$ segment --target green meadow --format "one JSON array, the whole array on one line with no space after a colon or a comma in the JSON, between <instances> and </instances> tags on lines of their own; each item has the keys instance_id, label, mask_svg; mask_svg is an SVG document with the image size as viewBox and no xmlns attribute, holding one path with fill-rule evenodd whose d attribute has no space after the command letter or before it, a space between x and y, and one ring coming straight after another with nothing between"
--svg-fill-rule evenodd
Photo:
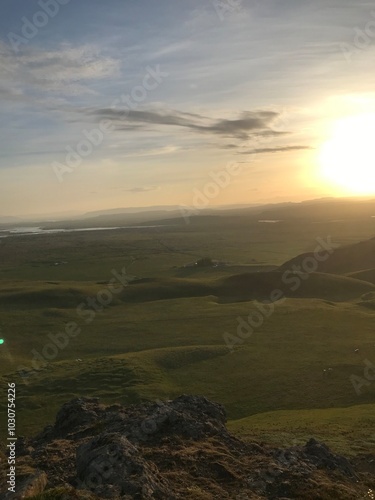
<instances>
[{"instance_id":1,"label":"green meadow","mask_svg":"<svg viewBox=\"0 0 375 500\"><path fill-rule=\"evenodd\" d=\"M375 364L375 286L371 279L373 272L331 274L316 272L309 276L295 292L284 286L283 299L265 306L264 302L272 291L282 287L282 273L276 268L300 253L315 251L317 238L326 239L329 235L335 243L345 247L374 236L375 219L351 220L344 222L290 220L284 223L265 224L243 215L195 217L188 226L180 219L164 227L9 237L0 240L0 329L4 344L0 345L1 439L5 439L7 383L15 382L17 387L17 435L31 435L53 421L61 404L77 396L95 396L105 403L131 404L141 401L173 398L181 393L200 394L226 405L230 430L249 439L291 445L314 436L322 439L338 450L352 454L375 449L375 383L364 378L366 360ZM194 262L203 257L210 257L222 263L214 267L195 266ZM242 325L261 311L266 311L256 326L246 328ZM356 392L351 378L354 374L364 382ZM117 276L127 276L125 285Z\"/></svg>"}]
</instances>

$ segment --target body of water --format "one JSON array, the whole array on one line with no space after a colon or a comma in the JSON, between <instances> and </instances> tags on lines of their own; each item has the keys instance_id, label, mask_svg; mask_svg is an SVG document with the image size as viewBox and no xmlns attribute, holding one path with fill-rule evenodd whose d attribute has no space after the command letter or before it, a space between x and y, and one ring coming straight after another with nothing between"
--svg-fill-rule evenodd
<instances>
[{"instance_id":1,"label":"body of water","mask_svg":"<svg viewBox=\"0 0 375 500\"><path fill-rule=\"evenodd\" d=\"M149 228L166 227L166 225L149 225L147 226L130 226L108 227L101 227L66 229L44 229L41 227L36 226L34 227L18 227L7 229L0 230L0 238L3 238L15 236L38 235L64 233L78 232L97 231L116 230L121 229L142 229Z\"/></svg>"},{"instance_id":2,"label":"body of water","mask_svg":"<svg viewBox=\"0 0 375 500\"><path fill-rule=\"evenodd\" d=\"M258 223L266 223L273 224L281 222L281 220L258 220Z\"/></svg>"}]
</instances>

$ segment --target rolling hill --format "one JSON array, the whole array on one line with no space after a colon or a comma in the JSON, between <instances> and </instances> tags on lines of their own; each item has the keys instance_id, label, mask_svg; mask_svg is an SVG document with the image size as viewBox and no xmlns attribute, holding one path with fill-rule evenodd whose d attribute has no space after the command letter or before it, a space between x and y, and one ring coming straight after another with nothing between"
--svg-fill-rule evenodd
<instances>
[{"instance_id":1,"label":"rolling hill","mask_svg":"<svg viewBox=\"0 0 375 500\"><path fill-rule=\"evenodd\" d=\"M366 359L375 362L375 347L373 331L375 284L369 280L373 277L375 240L365 240L373 234L372 219L346 227L335 223L324 226L306 222L270 224L259 224L256 217L209 215L192 218L190 225L172 225L128 231L89 232L5 238L0 247L0 331L5 341L0 350L0 389L5 393L8 382L17 382L18 435L29 435L54 419L58 407L69 399L82 396L95 397L106 403L130 404L176 397L181 394L202 394L225 405L236 433L272 441L282 434L288 443L316 435L346 453L366 452L374 449L373 426L374 383L365 384L358 395L351 382L351 376L363 377ZM343 245L314 273L302 276L281 263L303 260L306 250L315 249L317 235L329 235ZM90 299L109 301L108 291L114 270L121 274L124 267L136 279L115 294L108 304L89 314L81 314L80 305ZM275 289L289 300L275 302L267 311L272 310L250 335L242 325L272 297L276 301ZM207 255L224 265L200 268L189 264ZM67 324L78 324L80 333L66 341ZM5 419L5 402L0 405L0 417ZM227 343L228 335L238 341Z\"/></svg>"},{"instance_id":2,"label":"rolling hill","mask_svg":"<svg viewBox=\"0 0 375 500\"><path fill-rule=\"evenodd\" d=\"M357 279L375 284L375 268L373 269L368 269L347 274L349 275L347 276Z\"/></svg>"},{"instance_id":3,"label":"rolling hill","mask_svg":"<svg viewBox=\"0 0 375 500\"><path fill-rule=\"evenodd\" d=\"M323 273L340 274L347 274L375 268L375 238L371 238L371 239L350 245L340 247L334 250L327 260L319 263L318 271ZM307 252L299 255L280 266L280 271L284 271L289 269L293 269L293 266L303 266L303 262L309 258L314 258L314 252Z\"/></svg>"},{"instance_id":4,"label":"rolling hill","mask_svg":"<svg viewBox=\"0 0 375 500\"><path fill-rule=\"evenodd\" d=\"M311 298L335 301L344 301L356 299L365 294L375 292L375 285L371 283L351 277L334 275L323 273L312 273L308 275L276 271L244 273L217 279L212 278L206 279L159 278L141 279L130 283L117 294L112 294L111 307L122 303L139 303L187 298L214 297L218 302L243 301L257 300L262 301L277 301L283 297L300 298ZM0 300L2 305L9 308L22 310L54 308L63 309L73 308L82 303L87 302L87 297L95 297L108 287L110 283L82 283L78 285L73 282L50 282L35 284L21 283L5 285L0 292Z\"/></svg>"}]
</instances>

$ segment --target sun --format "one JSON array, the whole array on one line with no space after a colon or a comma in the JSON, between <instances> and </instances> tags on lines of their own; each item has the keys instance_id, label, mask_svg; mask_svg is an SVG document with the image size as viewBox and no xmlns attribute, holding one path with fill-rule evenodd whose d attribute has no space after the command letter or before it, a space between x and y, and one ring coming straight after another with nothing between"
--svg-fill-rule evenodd
<instances>
[{"instance_id":1,"label":"sun","mask_svg":"<svg viewBox=\"0 0 375 500\"><path fill-rule=\"evenodd\" d=\"M362 114L355 116L347 117L336 122L331 138L321 146L319 153L320 173L322 177L338 191L342 193L365 195L375 194L375 114Z\"/></svg>"}]
</instances>

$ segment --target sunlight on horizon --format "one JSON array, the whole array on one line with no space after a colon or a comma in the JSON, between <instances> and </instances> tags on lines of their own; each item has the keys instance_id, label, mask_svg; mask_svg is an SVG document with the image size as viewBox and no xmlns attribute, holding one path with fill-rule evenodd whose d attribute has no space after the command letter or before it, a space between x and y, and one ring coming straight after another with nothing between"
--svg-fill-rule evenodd
<instances>
[{"instance_id":1,"label":"sunlight on horizon","mask_svg":"<svg viewBox=\"0 0 375 500\"><path fill-rule=\"evenodd\" d=\"M339 120L334 124L332 136L329 140L322 144L318 154L318 159L320 167L320 176L340 194L369 195L375 194L375 143L374 139L375 123L375 113L367 113L343 118Z\"/></svg>"}]
</instances>

